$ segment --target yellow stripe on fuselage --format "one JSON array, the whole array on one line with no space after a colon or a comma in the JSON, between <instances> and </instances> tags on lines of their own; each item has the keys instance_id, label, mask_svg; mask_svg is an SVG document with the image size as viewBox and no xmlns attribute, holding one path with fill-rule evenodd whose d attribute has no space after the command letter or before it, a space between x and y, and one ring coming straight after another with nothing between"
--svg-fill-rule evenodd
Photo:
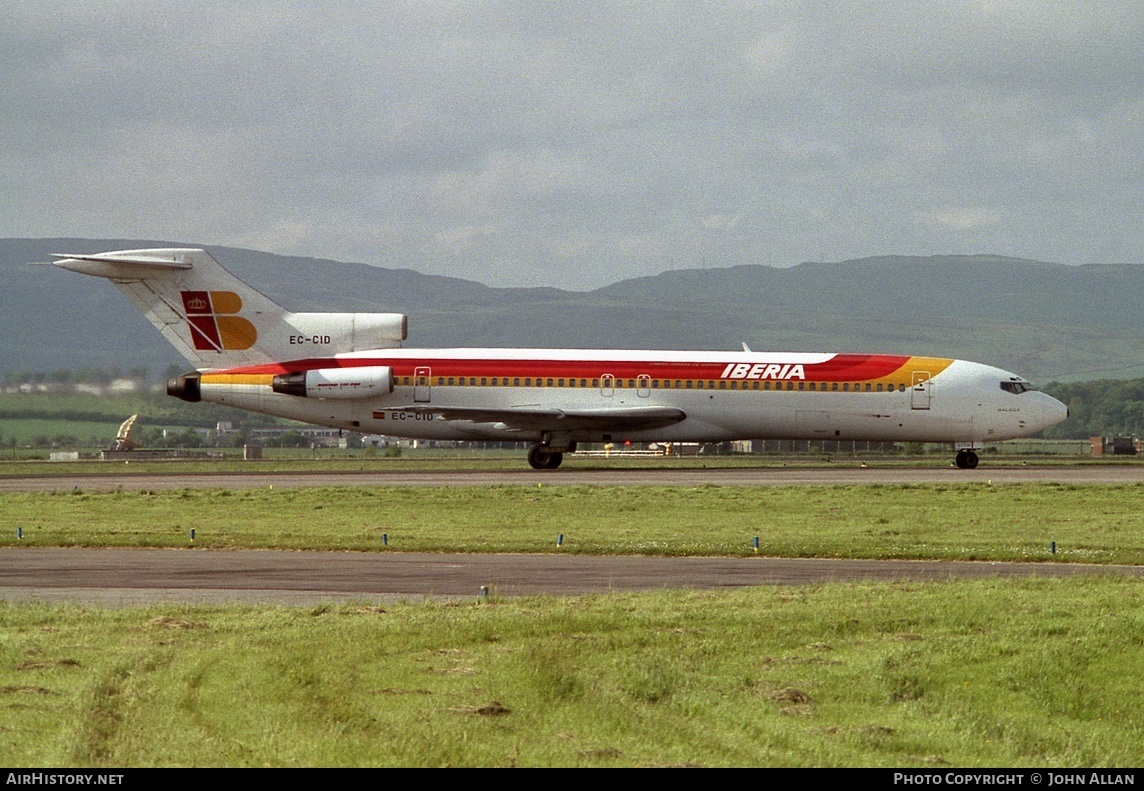
<instances>
[{"instance_id":1,"label":"yellow stripe on fuselage","mask_svg":"<svg viewBox=\"0 0 1144 791\"><path fill-rule=\"evenodd\" d=\"M874 380L874 382L905 381L907 385L912 384L914 375L919 373L926 375L920 377L917 381L924 381L933 378L948 368L954 361L953 359L925 357L910 357L906 364L889 376L882 379Z\"/></svg>"},{"instance_id":2,"label":"yellow stripe on fuselage","mask_svg":"<svg viewBox=\"0 0 1144 791\"><path fill-rule=\"evenodd\" d=\"M237 374L215 373L204 373L201 377L201 383L207 385L257 385L272 386L273 380L273 374Z\"/></svg>"}]
</instances>

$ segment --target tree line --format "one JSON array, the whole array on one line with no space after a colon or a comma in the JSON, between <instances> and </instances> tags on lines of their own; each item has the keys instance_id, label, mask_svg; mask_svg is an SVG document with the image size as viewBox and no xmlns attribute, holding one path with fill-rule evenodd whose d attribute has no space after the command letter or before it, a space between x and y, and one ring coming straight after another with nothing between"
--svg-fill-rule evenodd
<instances>
[{"instance_id":1,"label":"tree line","mask_svg":"<svg viewBox=\"0 0 1144 791\"><path fill-rule=\"evenodd\" d=\"M1067 405L1070 411L1069 419L1045 431L1044 436L1050 439L1079 439L1095 436L1144 436L1144 378L1123 380L1101 380L1071 383L1050 383L1042 389Z\"/></svg>"}]
</instances>

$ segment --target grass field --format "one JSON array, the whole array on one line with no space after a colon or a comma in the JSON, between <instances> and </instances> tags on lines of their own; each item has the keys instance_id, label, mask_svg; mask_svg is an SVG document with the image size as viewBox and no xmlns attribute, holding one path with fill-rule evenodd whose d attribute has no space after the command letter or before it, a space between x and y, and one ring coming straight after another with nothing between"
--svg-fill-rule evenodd
<instances>
[{"instance_id":1,"label":"grass field","mask_svg":"<svg viewBox=\"0 0 1144 791\"><path fill-rule=\"evenodd\" d=\"M215 549L260 548L380 551L387 534L389 551L561 552L595 554L750 555L755 535L760 539L760 554L773 556L1009 560L1144 564L1144 485L1075 486L1058 484L747 487L585 486L538 486L427 488L414 487L143 491L0 494L4 525L0 546L78 546L185 547L194 527L197 547ZM557 534L566 536L562 548L556 549Z\"/></svg>"},{"instance_id":2,"label":"grass field","mask_svg":"<svg viewBox=\"0 0 1144 791\"><path fill-rule=\"evenodd\" d=\"M110 610L76 605L0 604L0 751L9 766L943 766L1132 767L1144 762L1144 588L1138 579L1086 575L1082 578L804 586L581 596L292 607L162 606ZM598 554L749 555L757 534L761 554L779 556L984 559L1138 564L1144 562L1141 485L988 484L788 487L550 487L541 486L264 489L0 495L0 546L187 546L189 529L196 528L195 551L252 547L381 551L569 552Z\"/></svg>"},{"instance_id":3,"label":"grass field","mask_svg":"<svg viewBox=\"0 0 1144 791\"><path fill-rule=\"evenodd\" d=\"M62 437L71 437L76 439L82 448L97 448L108 447L115 438L121 422L74 421L53 419L0 419L0 437L13 439L21 445L34 442L39 437L50 441Z\"/></svg>"},{"instance_id":4,"label":"grass field","mask_svg":"<svg viewBox=\"0 0 1144 791\"><path fill-rule=\"evenodd\" d=\"M684 592L375 606L251 607L161 607L121 610L39 605L0 605L0 741L8 766L203 766L374 765L402 766L1139 766L1144 759L1144 605L1140 583L1112 577L745 589L733 592Z\"/></svg>"}]
</instances>

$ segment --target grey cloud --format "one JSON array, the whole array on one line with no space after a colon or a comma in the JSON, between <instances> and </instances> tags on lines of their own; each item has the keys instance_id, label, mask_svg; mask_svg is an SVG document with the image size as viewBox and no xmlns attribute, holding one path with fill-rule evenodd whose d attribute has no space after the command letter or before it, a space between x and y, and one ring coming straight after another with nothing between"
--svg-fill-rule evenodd
<instances>
[{"instance_id":1,"label":"grey cloud","mask_svg":"<svg viewBox=\"0 0 1144 791\"><path fill-rule=\"evenodd\" d=\"M763 263L778 265L888 253L997 253L1065 262L1140 261L1144 11L1136 3L998 3L561 3L88 3L8 5L0 29L0 236L133 236L252 246L451 274L492 283L587 287L673 268Z\"/></svg>"}]
</instances>

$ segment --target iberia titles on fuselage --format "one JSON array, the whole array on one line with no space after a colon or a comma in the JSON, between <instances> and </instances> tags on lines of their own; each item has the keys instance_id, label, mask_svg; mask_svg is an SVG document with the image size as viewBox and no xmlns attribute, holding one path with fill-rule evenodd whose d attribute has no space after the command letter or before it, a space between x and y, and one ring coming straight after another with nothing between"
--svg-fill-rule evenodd
<instances>
[{"instance_id":1,"label":"iberia titles on fuselage","mask_svg":"<svg viewBox=\"0 0 1144 791\"><path fill-rule=\"evenodd\" d=\"M1020 377L992 366L959 360L904 355L529 349L402 349L407 319L401 314L291 314L229 273L202 250L171 249L61 256L57 266L112 279L198 370L169 382L168 393L189 401L203 400L352 431L441 440L518 440L534 442L528 458L533 467L553 469L578 442L712 442L755 438L946 442L958 447L957 466L976 467L974 449L984 442L1031 435L1066 418L1067 408Z\"/></svg>"}]
</instances>

